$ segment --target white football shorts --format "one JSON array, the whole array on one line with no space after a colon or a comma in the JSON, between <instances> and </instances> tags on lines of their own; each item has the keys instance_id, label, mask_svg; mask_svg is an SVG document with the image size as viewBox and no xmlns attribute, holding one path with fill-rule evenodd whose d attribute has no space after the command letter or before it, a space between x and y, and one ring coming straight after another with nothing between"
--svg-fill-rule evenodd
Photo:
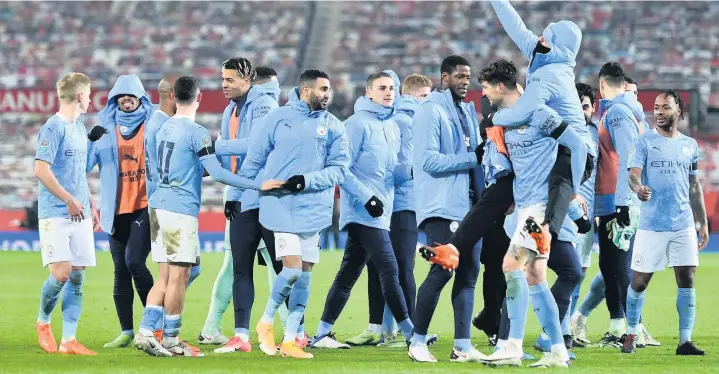
<instances>
[{"instance_id":1,"label":"white football shorts","mask_svg":"<svg viewBox=\"0 0 719 374\"><path fill-rule=\"evenodd\" d=\"M56 217L39 219L39 235L43 265L45 267L50 264L60 262L71 262L72 266L94 267L96 263L95 248L92 219L88 217L79 222L72 222L70 218Z\"/></svg>"},{"instance_id":2,"label":"white football shorts","mask_svg":"<svg viewBox=\"0 0 719 374\"><path fill-rule=\"evenodd\" d=\"M697 234L695 228L688 228L683 230L663 232L656 232L644 230L637 230L634 243L631 267L632 270L643 273L652 273L665 270L668 261L668 267L683 266L699 266L698 245Z\"/></svg>"},{"instance_id":3,"label":"white football shorts","mask_svg":"<svg viewBox=\"0 0 719 374\"><path fill-rule=\"evenodd\" d=\"M152 258L154 262L163 263L184 263L195 264L200 254L200 247L198 231L198 221L197 217L181 214L160 209L149 208L151 235Z\"/></svg>"},{"instance_id":4,"label":"white football shorts","mask_svg":"<svg viewBox=\"0 0 719 374\"><path fill-rule=\"evenodd\" d=\"M319 239L319 233L299 233L301 234L274 232L275 242L276 260L280 260L282 257L289 256L301 256L303 262L306 262L315 264L319 263L320 256Z\"/></svg>"}]
</instances>

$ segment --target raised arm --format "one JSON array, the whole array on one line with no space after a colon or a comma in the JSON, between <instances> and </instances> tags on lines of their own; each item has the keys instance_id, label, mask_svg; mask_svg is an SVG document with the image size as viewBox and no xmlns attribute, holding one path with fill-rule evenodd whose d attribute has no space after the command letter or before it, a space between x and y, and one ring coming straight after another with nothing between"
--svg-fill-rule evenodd
<instances>
[{"instance_id":1,"label":"raised arm","mask_svg":"<svg viewBox=\"0 0 719 374\"><path fill-rule=\"evenodd\" d=\"M534 33L527 29L522 19L513 7L508 0L496 0L491 2L496 14L500 21L504 29L512 40L519 48L526 58L530 59L539 39Z\"/></svg>"}]
</instances>

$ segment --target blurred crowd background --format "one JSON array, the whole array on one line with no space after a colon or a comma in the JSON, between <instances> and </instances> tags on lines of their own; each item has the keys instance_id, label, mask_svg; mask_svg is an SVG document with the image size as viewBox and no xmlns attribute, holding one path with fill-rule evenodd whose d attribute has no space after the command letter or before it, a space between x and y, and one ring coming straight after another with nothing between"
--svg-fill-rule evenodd
<instances>
[{"instance_id":1,"label":"blurred crowd background","mask_svg":"<svg viewBox=\"0 0 719 374\"><path fill-rule=\"evenodd\" d=\"M488 2L470 1L297 2L210 2L164 2L96 1L88 2L0 2L0 202L0 210L15 210L33 206L38 184L32 175L37 131L51 113L43 100L51 100L57 78L68 71L80 71L93 78L93 91L108 91L120 74L137 74L150 92L166 72L190 73L201 79L203 91L215 91L221 88L220 63L235 55L248 58L255 64L275 68L285 96L305 68L322 68L332 76L333 96L329 110L342 120L352 114L355 99L363 94L365 76L380 70L393 69L402 77L419 72L438 82L440 61L450 53L465 56L476 70L495 59L504 58L514 61L524 74L526 62L502 28ZM609 60L620 61L642 91L670 88L687 91L690 110L680 129L699 140L702 152L701 167L709 214L715 214L719 191L719 94L719 2L660 2L516 1L512 2L530 29L538 33L550 22L565 19L575 21L583 31L583 40L575 71L578 80L596 87L599 68ZM219 102L203 104L198 121L216 133L221 123L218 109L227 105L220 96ZM221 204L222 187L208 181L203 191L203 210L217 210ZM89 186L96 195L99 190L99 180L93 175ZM652 98L642 101L651 123ZM81 118L90 127L94 122L94 112ZM475 79L473 89L480 89Z\"/></svg>"}]
</instances>

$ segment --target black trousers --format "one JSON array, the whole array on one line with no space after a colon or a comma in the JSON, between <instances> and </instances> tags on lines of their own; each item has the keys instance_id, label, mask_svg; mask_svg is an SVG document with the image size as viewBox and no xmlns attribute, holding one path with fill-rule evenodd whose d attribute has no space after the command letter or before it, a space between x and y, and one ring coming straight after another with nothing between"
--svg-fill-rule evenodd
<instances>
[{"instance_id":1,"label":"black trousers","mask_svg":"<svg viewBox=\"0 0 719 374\"><path fill-rule=\"evenodd\" d=\"M483 291L484 307L480 313L486 324L490 329L488 333L490 337L498 332L501 316L502 306L506 293L506 283L502 268L503 259L507 252L510 244L510 239L506 234L504 230L504 218L495 222L491 232L483 238L482 249L480 260L484 266L482 287Z\"/></svg>"},{"instance_id":2,"label":"black trousers","mask_svg":"<svg viewBox=\"0 0 719 374\"><path fill-rule=\"evenodd\" d=\"M616 217L616 213L611 215L599 217L598 237L600 250L599 257L599 265L600 271L604 279L606 287L605 293L607 306L611 319L619 319L625 317L625 306L627 294L627 289L629 285L629 276L627 270L628 252L617 248L608 236L607 223Z\"/></svg>"},{"instance_id":3,"label":"black trousers","mask_svg":"<svg viewBox=\"0 0 719 374\"><path fill-rule=\"evenodd\" d=\"M114 232L109 238L109 244L114 266L114 275L113 298L122 330L130 330L134 329L133 318L133 304L134 298L133 283L143 306L145 306L148 294L154 283L152 275L146 265L146 260L151 250L150 227L148 209L144 208L131 213L115 215L113 224Z\"/></svg>"},{"instance_id":4,"label":"black trousers","mask_svg":"<svg viewBox=\"0 0 719 374\"><path fill-rule=\"evenodd\" d=\"M571 165L571 149L559 144L557 157L549 178L549 191L548 200L545 218L545 222L549 222L549 230L552 235L552 240L555 241L566 217L568 212L569 206L573 193ZM582 184L591 176L595 160L594 157L588 154L585 165L585 169L581 181Z\"/></svg>"},{"instance_id":5,"label":"black trousers","mask_svg":"<svg viewBox=\"0 0 719 374\"><path fill-rule=\"evenodd\" d=\"M273 232L264 228L259 221L259 209L254 209L237 214L230 224L230 240L233 259L233 296L235 323L235 328L249 329L251 312L255 296L253 276L254 262L260 240L264 240L275 271L278 275L282 270L282 261L275 261L275 244Z\"/></svg>"},{"instance_id":6,"label":"black trousers","mask_svg":"<svg viewBox=\"0 0 719 374\"><path fill-rule=\"evenodd\" d=\"M414 272L418 231L415 212L408 210L393 212L391 218L389 235L398 266L400 287L402 288L407 306L409 318L412 319L414 314L417 290ZM379 273L373 261L367 262L368 280L369 318L369 324L381 324L383 320L385 301L382 294Z\"/></svg>"},{"instance_id":7,"label":"black trousers","mask_svg":"<svg viewBox=\"0 0 719 374\"><path fill-rule=\"evenodd\" d=\"M349 299L352 288L361 274L368 261L372 261L379 274L380 285L382 294L396 321L401 322L408 319L408 312L404 293L400 285L398 265L394 253L388 231L382 229L370 227L355 223L346 225L348 235L342 263L327 296L321 321L331 324L335 323Z\"/></svg>"},{"instance_id":8,"label":"black trousers","mask_svg":"<svg viewBox=\"0 0 719 374\"><path fill-rule=\"evenodd\" d=\"M495 230L495 222L504 220L505 214L514 201L513 196L513 187L514 175L511 174L502 178L494 184L484 189L479 200L470 210L464 218L456 231L452 236L449 242L455 246L460 252L460 257L465 252L469 252L484 237L489 233Z\"/></svg>"}]
</instances>

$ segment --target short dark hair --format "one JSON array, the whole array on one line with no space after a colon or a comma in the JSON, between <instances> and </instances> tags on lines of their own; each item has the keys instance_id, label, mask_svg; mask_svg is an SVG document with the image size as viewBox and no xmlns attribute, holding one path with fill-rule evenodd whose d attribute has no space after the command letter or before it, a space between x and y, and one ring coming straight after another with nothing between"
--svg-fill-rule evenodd
<instances>
[{"instance_id":1,"label":"short dark hair","mask_svg":"<svg viewBox=\"0 0 719 374\"><path fill-rule=\"evenodd\" d=\"M440 72L441 74L446 73L450 74L457 70L457 66L462 65L467 66L471 66L468 61L464 58L460 56L456 55L452 55L445 58L442 62Z\"/></svg>"},{"instance_id":2,"label":"short dark hair","mask_svg":"<svg viewBox=\"0 0 719 374\"><path fill-rule=\"evenodd\" d=\"M183 105L187 105L192 104L195 100L199 91L199 85L195 77L191 76L182 76L175 81L174 86L175 101L179 104Z\"/></svg>"},{"instance_id":3,"label":"short dark hair","mask_svg":"<svg viewBox=\"0 0 719 374\"><path fill-rule=\"evenodd\" d=\"M481 83L486 82L494 86L502 82L508 90L517 90L517 70L515 66L512 62L503 59L492 62L480 71L478 81Z\"/></svg>"},{"instance_id":4,"label":"short dark hair","mask_svg":"<svg viewBox=\"0 0 719 374\"><path fill-rule=\"evenodd\" d=\"M372 74L367 78L366 83L366 87L368 88L372 87L373 82L378 79L381 78L391 78L393 77L389 74L385 72L379 72Z\"/></svg>"},{"instance_id":5,"label":"short dark hair","mask_svg":"<svg viewBox=\"0 0 719 374\"><path fill-rule=\"evenodd\" d=\"M627 84L637 84L635 80L625 75L624 79Z\"/></svg>"},{"instance_id":6,"label":"short dark hair","mask_svg":"<svg viewBox=\"0 0 719 374\"><path fill-rule=\"evenodd\" d=\"M623 69L621 65L617 62L608 62L603 65L600 70L599 74L599 78L605 80L610 86L617 87L624 85L625 81L625 74Z\"/></svg>"},{"instance_id":7,"label":"short dark hair","mask_svg":"<svg viewBox=\"0 0 719 374\"><path fill-rule=\"evenodd\" d=\"M235 70L239 76L245 78L249 78L251 81L255 79L256 75L256 72L252 64L248 59L240 57L235 58L231 58L222 63L222 68L230 70Z\"/></svg>"},{"instance_id":8,"label":"short dark hair","mask_svg":"<svg viewBox=\"0 0 719 374\"><path fill-rule=\"evenodd\" d=\"M257 66L256 68L255 66L256 77L252 80L263 79L270 79L277 76L277 72L273 69L269 67L265 66Z\"/></svg>"},{"instance_id":9,"label":"short dark hair","mask_svg":"<svg viewBox=\"0 0 719 374\"><path fill-rule=\"evenodd\" d=\"M300 75L299 82L299 88L308 85L314 84L317 79L321 78L330 79L328 74L326 72L319 70L306 70Z\"/></svg>"},{"instance_id":10,"label":"short dark hair","mask_svg":"<svg viewBox=\"0 0 719 374\"><path fill-rule=\"evenodd\" d=\"M590 102L593 107L595 104L596 97L594 89L590 86L586 84L582 83L576 83L576 87L579 97L580 101L584 101L583 100L584 97L588 97Z\"/></svg>"},{"instance_id":11,"label":"short dark hair","mask_svg":"<svg viewBox=\"0 0 719 374\"><path fill-rule=\"evenodd\" d=\"M684 105L680 95L675 91L673 90L662 90L659 95L664 95L666 99L667 98L669 97L673 97L679 108L680 112L680 116L683 120L684 118Z\"/></svg>"}]
</instances>

